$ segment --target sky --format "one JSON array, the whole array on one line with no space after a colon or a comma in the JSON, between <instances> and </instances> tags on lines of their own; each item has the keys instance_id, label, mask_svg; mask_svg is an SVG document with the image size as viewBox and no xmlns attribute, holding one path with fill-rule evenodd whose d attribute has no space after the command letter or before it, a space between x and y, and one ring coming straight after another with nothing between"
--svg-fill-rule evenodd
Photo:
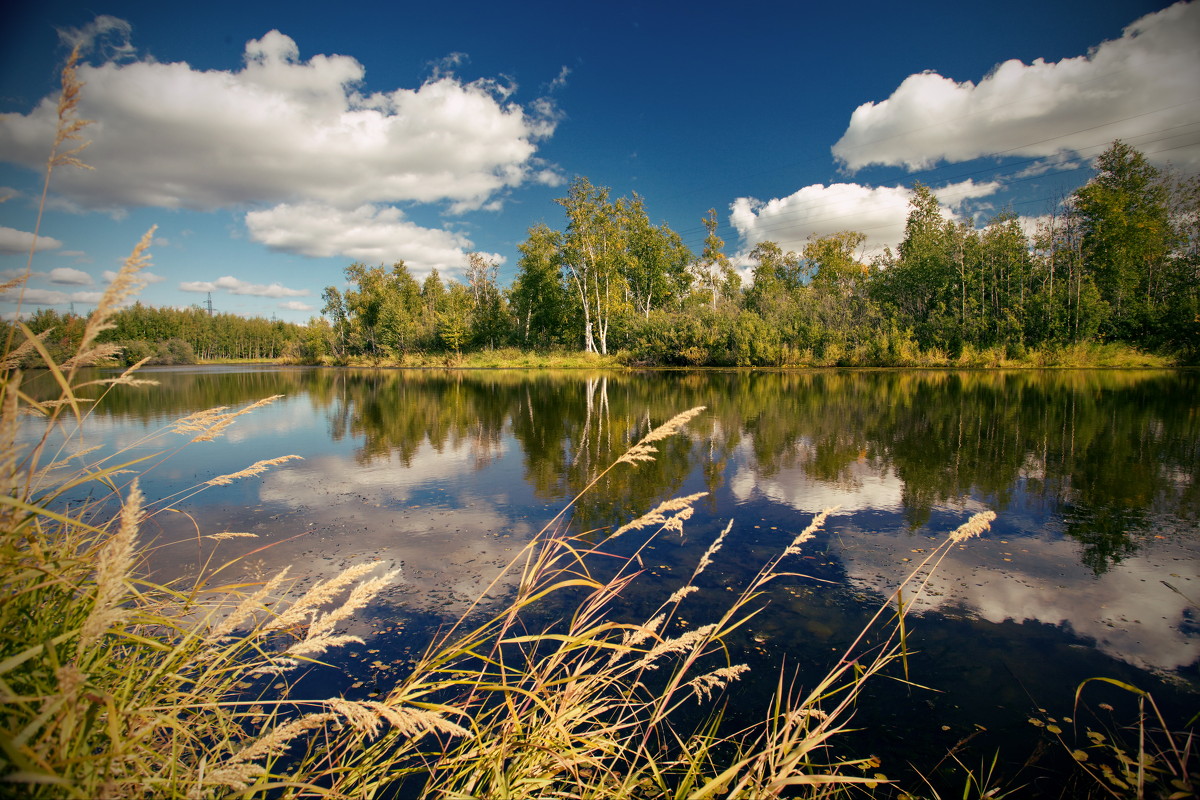
<instances>
[{"instance_id":1,"label":"sky","mask_svg":"<svg viewBox=\"0 0 1200 800\"><path fill-rule=\"evenodd\" d=\"M60 71L73 44L81 47L83 161L93 169L61 167L53 172L21 312L43 308L88 313L141 235L156 225L142 302L181 307L211 303L215 311L303 322L320 313L325 286L345 287L345 266L405 263L413 275L461 276L471 250L496 259L505 286L516 276L520 245L532 225L566 226L558 199L580 175L620 196L641 195L652 221L668 223L697 254L703 246L705 214L715 208L727 252L739 265L761 240L800 252L809 237L856 229L868 235L864 258L900 241L913 184L931 185L949 217L971 218L980 225L1007 208L1032 224L1091 176L1094 159L1117 137L1143 151L1154 164L1188 176L1200 170L1200 3L1017 0L1001 5L954 2L876 3L551 2L366 3L186 2L17 0L0 13L0 247L0 282L26 271L54 131ZM18 314L15 289L0 295L0 315Z\"/></svg>"}]
</instances>

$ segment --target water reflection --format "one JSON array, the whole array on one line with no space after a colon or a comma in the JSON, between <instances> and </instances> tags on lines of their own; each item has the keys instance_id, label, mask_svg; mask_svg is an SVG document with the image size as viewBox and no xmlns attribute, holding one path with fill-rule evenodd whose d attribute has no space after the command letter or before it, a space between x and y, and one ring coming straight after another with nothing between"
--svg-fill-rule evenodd
<instances>
[{"instance_id":1,"label":"water reflection","mask_svg":"<svg viewBox=\"0 0 1200 800\"><path fill-rule=\"evenodd\" d=\"M252 530L279 544L262 557L318 571L356 553L405 562L407 600L431 608L456 607L487 581L488 572L652 426L689 407L708 406L686 436L664 441L657 461L611 472L579 505L572 524L596 536L672 494L709 489L709 514L746 525L843 506L825 546L856 590L890 588L907 572L926 537L950 529L974 508L993 507L1001 517L994 535L946 561L924 610L993 622L1036 620L1134 665L1170 670L1197 664L1200 652L1191 598L1200 597L1197 563L1200 449L1197 374L1151 371L957 372L630 373L273 369L153 370L162 385L149 391L117 391L99 406L93 425L105 437L130 440L141 429L211 405L236 405L279 393L285 400L233 430L215 450L162 475L163 484L236 471L250 461L291 452L306 456L253 485L211 492L203 520L233 530Z\"/></svg>"}]
</instances>

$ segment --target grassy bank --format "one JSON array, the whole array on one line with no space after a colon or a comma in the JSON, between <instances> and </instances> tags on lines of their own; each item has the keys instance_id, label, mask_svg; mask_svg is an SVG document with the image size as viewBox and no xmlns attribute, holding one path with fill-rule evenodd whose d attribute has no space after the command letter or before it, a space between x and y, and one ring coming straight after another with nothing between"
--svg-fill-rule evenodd
<instances>
[{"instance_id":1,"label":"grassy bank","mask_svg":"<svg viewBox=\"0 0 1200 800\"><path fill-rule=\"evenodd\" d=\"M873 357L867 353L837 351L818 356L810 352L800 352L790 362L774 367L757 367L763 369L859 368L1031 369L1110 368L1169 368L1183 366L1177 358L1141 351L1121 343L1082 343L1063 347L1010 352L1004 348L978 350L969 346L953 357L939 351L905 351L888 358ZM525 351L514 347L460 353L411 353L400 359L372 359L359 357L337 361L324 360L319 365L397 368L523 369L651 369L710 368L715 365L671 366L639 361L626 351L603 355L578 351ZM201 363L263 363L221 361ZM301 363L279 361L274 363Z\"/></svg>"},{"instance_id":2,"label":"grassy bank","mask_svg":"<svg viewBox=\"0 0 1200 800\"><path fill-rule=\"evenodd\" d=\"M532 369L620 369L626 365L619 355L603 355L578 351L525 351L514 347L459 353L408 353L402 358L370 358L361 356L342 359L324 359L317 364L323 366L378 367L385 368ZM303 363L283 361L278 363Z\"/></svg>"}]
</instances>

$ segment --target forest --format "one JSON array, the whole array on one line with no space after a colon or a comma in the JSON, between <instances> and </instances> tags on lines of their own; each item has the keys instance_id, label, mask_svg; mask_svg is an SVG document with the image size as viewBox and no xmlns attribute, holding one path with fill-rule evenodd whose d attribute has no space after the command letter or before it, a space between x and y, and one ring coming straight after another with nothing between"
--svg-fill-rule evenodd
<instances>
[{"instance_id":1,"label":"forest","mask_svg":"<svg viewBox=\"0 0 1200 800\"><path fill-rule=\"evenodd\" d=\"M1118 140L1099 158L1095 177L1071 195L1028 236L1015 214L1005 211L978 228L973 220L947 220L929 187L916 186L902 244L867 261L860 254L867 235L849 230L810 240L799 254L762 241L750 254L748 286L725 252L713 210L704 221L708 232L701 254L693 254L668 226L652 224L641 197L610 199L610 192L579 177L559 201L567 221L563 231L539 224L528 231L515 279L507 290L496 285L497 265L471 253L464 283L442 280L435 271L419 284L401 262L389 269L355 264L346 269L347 291L330 285L325 292L325 322L309 324L303 344L305 361L342 360L363 356L400 360L419 352L512 346L524 349L573 348L604 355L618 353L629 364L675 366L904 365L962 359L965 352L1018 360L1031 351L1113 341L1194 362L1200 349L1200 181L1175 178L1150 165L1141 153Z\"/></svg>"},{"instance_id":2,"label":"forest","mask_svg":"<svg viewBox=\"0 0 1200 800\"><path fill-rule=\"evenodd\" d=\"M917 184L899 249L864 258L865 233L849 230L810 239L799 253L764 240L749 253L749 263L734 264L718 234L715 209L704 218L707 234L701 254L694 254L667 224L653 224L640 196L612 199L610 190L578 177L559 201L567 222L561 231L540 223L527 231L514 280L507 289L498 283L499 264L478 253L469 253L463 282L442 278L436 270L419 282L401 260L390 267L350 264L341 283L324 289L322 314L304 325L189 309L153 308L138 304L120 311L103 340L123 346L126 362L189 363L199 360L285 360L309 364L404 363L435 355L451 363L472 351L516 348L522 351L577 351L615 357L618 363L649 366L906 366L948 364L1038 363L1038 356L1080 346L1117 344L1192 364L1200 357L1200 176L1179 177L1155 167L1137 150L1117 140L1098 158L1095 176L1042 217L1031 236L1010 209L979 225L972 219L947 219L932 189ZM87 319L43 309L26 321L53 352L71 352Z\"/></svg>"}]
</instances>

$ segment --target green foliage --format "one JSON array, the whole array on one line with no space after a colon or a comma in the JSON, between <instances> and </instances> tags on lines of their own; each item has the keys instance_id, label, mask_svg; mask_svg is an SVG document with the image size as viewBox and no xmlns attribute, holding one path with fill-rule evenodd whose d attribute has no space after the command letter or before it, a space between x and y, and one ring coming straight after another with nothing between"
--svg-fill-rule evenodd
<instances>
[{"instance_id":1,"label":"green foliage","mask_svg":"<svg viewBox=\"0 0 1200 800\"><path fill-rule=\"evenodd\" d=\"M529 229L527 241L517 245L522 255L518 265L518 273L510 293L510 304L516 319L516 341L526 348L545 348L555 344L565 344L568 337L567 315L568 293L560 278L559 244L561 236L543 223Z\"/></svg>"},{"instance_id":2,"label":"green foliage","mask_svg":"<svg viewBox=\"0 0 1200 800\"><path fill-rule=\"evenodd\" d=\"M627 201L610 202L608 189L593 186L586 178L579 177L572 182L567 196L556 201L565 209L568 223L559 248L559 260L574 312L581 316L583 329L583 343L585 351L607 354L609 327L613 317L620 312L625 301L627 288L622 269L628 259L626 234L622 221L627 215Z\"/></svg>"},{"instance_id":3,"label":"green foliage","mask_svg":"<svg viewBox=\"0 0 1200 800\"><path fill-rule=\"evenodd\" d=\"M692 255L679 236L664 223L658 226L652 225L644 208L643 199L636 195L621 208L622 217L620 221L626 232L627 256L624 266L624 275L630 302L635 312L647 317L654 308L668 308L678 305L686 293L690 282L688 268Z\"/></svg>"},{"instance_id":4,"label":"green foliage","mask_svg":"<svg viewBox=\"0 0 1200 800\"><path fill-rule=\"evenodd\" d=\"M437 327L438 335L445 346L458 353L469 340L471 332L471 312L474 302L469 289L461 284L452 283L437 314Z\"/></svg>"},{"instance_id":5,"label":"green foliage","mask_svg":"<svg viewBox=\"0 0 1200 800\"><path fill-rule=\"evenodd\" d=\"M768 326L759 316L747 311L713 311L707 307L688 312L672 312L656 311L647 317L630 320L628 335L631 358L637 364L681 367L694 366L778 366L781 358L781 342L777 331Z\"/></svg>"},{"instance_id":6,"label":"green foliage","mask_svg":"<svg viewBox=\"0 0 1200 800\"><path fill-rule=\"evenodd\" d=\"M1174 246L1168 214L1167 189L1158 170L1151 166L1142 154L1119 140L1098 158L1098 174L1074 194L1074 209L1080 218L1083 258L1101 295L1108 304L1109 314L1102 324L1101 334L1129 342L1146 335L1158 315L1163 299L1167 256Z\"/></svg>"},{"instance_id":7,"label":"green foliage","mask_svg":"<svg viewBox=\"0 0 1200 800\"><path fill-rule=\"evenodd\" d=\"M158 308L136 304L113 312L109 317L109 327L95 334L97 343L120 345L126 352L116 360L128 366L147 356L156 364L191 364L201 360L209 361L247 359L274 360L294 350L304 328L294 324L260 318L246 318L231 314L210 315L202 309ZM64 360L77 350L92 316L62 315L50 309L39 309L26 322L32 332L39 335L52 358ZM38 368L46 366L36 355L28 354L23 357L23 367Z\"/></svg>"},{"instance_id":8,"label":"green foliage","mask_svg":"<svg viewBox=\"0 0 1200 800\"><path fill-rule=\"evenodd\" d=\"M472 295L471 324L471 338L477 347L492 349L504 345L513 329L507 302L497 283L498 263L476 252L468 253L467 281Z\"/></svg>"},{"instance_id":9,"label":"green foliage","mask_svg":"<svg viewBox=\"0 0 1200 800\"><path fill-rule=\"evenodd\" d=\"M157 343L138 340L118 342L121 351L118 357L121 363L127 367L140 363L155 365L185 365L198 363L195 353L188 341L176 338Z\"/></svg>"},{"instance_id":10,"label":"green foliage","mask_svg":"<svg viewBox=\"0 0 1200 800\"><path fill-rule=\"evenodd\" d=\"M568 222L562 232L541 223L529 229L511 289L499 288L496 265L476 252L467 258L471 308L446 309L448 295L439 277L430 275L415 305L412 280L353 264L346 274L356 286L343 298L334 286L327 289L325 311L335 333L329 345L335 356L403 359L419 349L491 349L513 344L529 350L579 346L587 353L608 354L612 346L628 352L633 363L672 366L989 366L1072 362L1089 342L1116 341L1196 360L1200 347L1200 178L1170 179L1148 165L1140 153L1117 141L1099 160L1100 173L1045 220L1031 240L1013 211L1003 211L978 229L972 220L948 220L931 188L916 184L903 239L896 254L886 250L867 265L861 253L866 234L849 230L811 239L799 255L766 240L750 251L752 281L747 288L725 254L714 209L705 216L704 252L694 259L675 232L650 222L642 197L611 199L609 190L578 177L560 200Z\"/></svg>"},{"instance_id":11,"label":"green foliage","mask_svg":"<svg viewBox=\"0 0 1200 800\"><path fill-rule=\"evenodd\" d=\"M260 318L246 318L233 314L221 313L210 315L204 310L196 307L184 309L150 307L137 303L116 312L111 319L112 328L101 333L98 339L103 342L149 342L156 346L156 357L164 360L160 363L194 363L198 360L244 359L273 360L282 356L300 338L302 327L294 324ZM163 349L158 346L171 340L181 340L191 349L192 357L178 344Z\"/></svg>"},{"instance_id":12,"label":"green foliage","mask_svg":"<svg viewBox=\"0 0 1200 800\"><path fill-rule=\"evenodd\" d=\"M741 279L733 268L729 259L724 252L725 243L716 233L718 222L715 209L711 209L703 220L706 230L706 236L702 254L692 265L694 280L693 293L699 304L707 304L712 311L716 311L722 304L739 306L741 301Z\"/></svg>"}]
</instances>

